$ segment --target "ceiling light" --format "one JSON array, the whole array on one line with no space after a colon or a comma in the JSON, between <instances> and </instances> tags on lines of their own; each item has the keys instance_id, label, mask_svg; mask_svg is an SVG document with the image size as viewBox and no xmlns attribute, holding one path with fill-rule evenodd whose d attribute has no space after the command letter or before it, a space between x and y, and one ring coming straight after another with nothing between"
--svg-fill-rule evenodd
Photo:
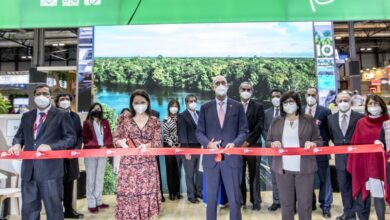
<instances>
[{"instance_id":1,"label":"ceiling light","mask_svg":"<svg viewBox=\"0 0 390 220\"><path fill-rule=\"evenodd\" d=\"M66 44L62 43L57 44L60 46L64 46Z\"/></svg>"},{"instance_id":2,"label":"ceiling light","mask_svg":"<svg viewBox=\"0 0 390 220\"><path fill-rule=\"evenodd\" d=\"M336 39L339 40L343 38L341 36L337 36Z\"/></svg>"},{"instance_id":3,"label":"ceiling light","mask_svg":"<svg viewBox=\"0 0 390 220\"><path fill-rule=\"evenodd\" d=\"M367 48L367 51L371 51L373 49L371 48Z\"/></svg>"},{"instance_id":4,"label":"ceiling light","mask_svg":"<svg viewBox=\"0 0 390 220\"><path fill-rule=\"evenodd\" d=\"M29 56L26 58L31 59L32 59L32 56Z\"/></svg>"},{"instance_id":5,"label":"ceiling light","mask_svg":"<svg viewBox=\"0 0 390 220\"><path fill-rule=\"evenodd\" d=\"M54 44L51 45L53 46L58 46L58 44L56 43Z\"/></svg>"},{"instance_id":6,"label":"ceiling light","mask_svg":"<svg viewBox=\"0 0 390 220\"><path fill-rule=\"evenodd\" d=\"M21 59L26 59L28 57L24 56L21 56Z\"/></svg>"},{"instance_id":7,"label":"ceiling light","mask_svg":"<svg viewBox=\"0 0 390 220\"><path fill-rule=\"evenodd\" d=\"M360 48L361 51L365 51L367 49L363 48Z\"/></svg>"}]
</instances>

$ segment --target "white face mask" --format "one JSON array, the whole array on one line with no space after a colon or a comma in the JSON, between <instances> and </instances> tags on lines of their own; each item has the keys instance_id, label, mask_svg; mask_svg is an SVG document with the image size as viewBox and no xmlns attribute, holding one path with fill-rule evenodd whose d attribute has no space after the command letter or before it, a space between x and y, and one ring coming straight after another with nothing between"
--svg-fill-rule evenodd
<instances>
[{"instance_id":1,"label":"white face mask","mask_svg":"<svg viewBox=\"0 0 390 220\"><path fill-rule=\"evenodd\" d=\"M312 106L316 104L316 99L315 98L311 96L307 96L306 99L307 104L310 106Z\"/></svg>"},{"instance_id":2,"label":"white face mask","mask_svg":"<svg viewBox=\"0 0 390 220\"><path fill-rule=\"evenodd\" d=\"M275 97L273 98L272 99L272 103L274 107L279 107L280 105L280 98Z\"/></svg>"},{"instance_id":3,"label":"white face mask","mask_svg":"<svg viewBox=\"0 0 390 220\"><path fill-rule=\"evenodd\" d=\"M41 95L42 96L36 96L34 99L35 104L40 108L43 109L49 106L50 104L50 99L45 96Z\"/></svg>"},{"instance_id":4,"label":"white face mask","mask_svg":"<svg viewBox=\"0 0 390 220\"><path fill-rule=\"evenodd\" d=\"M59 102L59 107L63 109L67 109L66 110L70 107L71 104L69 100L64 100Z\"/></svg>"},{"instance_id":5,"label":"white face mask","mask_svg":"<svg viewBox=\"0 0 390 220\"><path fill-rule=\"evenodd\" d=\"M171 114L176 114L178 112L178 108L176 107L170 107L169 111L170 111Z\"/></svg>"},{"instance_id":6,"label":"white face mask","mask_svg":"<svg viewBox=\"0 0 390 220\"><path fill-rule=\"evenodd\" d=\"M296 112L297 110L297 104L295 103L289 103L287 104L283 104L283 108L284 112L286 112L288 114L292 114Z\"/></svg>"},{"instance_id":7,"label":"white face mask","mask_svg":"<svg viewBox=\"0 0 390 220\"><path fill-rule=\"evenodd\" d=\"M193 111L196 109L197 105L197 103L195 102L191 102L188 106L190 110L194 110Z\"/></svg>"},{"instance_id":8,"label":"white face mask","mask_svg":"<svg viewBox=\"0 0 390 220\"><path fill-rule=\"evenodd\" d=\"M340 102L339 104L338 102L338 107L341 112L345 112L349 111L349 110L351 106L350 102Z\"/></svg>"},{"instance_id":9,"label":"white face mask","mask_svg":"<svg viewBox=\"0 0 390 220\"><path fill-rule=\"evenodd\" d=\"M371 107L367 107L369 108L367 109L369 113L373 116L379 116L382 112L382 108L379 106L369 106Z\"/></svg>"},{"instance_id":10,"label":"white face mask","mask_svg":"<svg viewBox=\"0 0 390 220\"><path fill-rule=\"evenodd\" d=\"M225 96L227 94L228 88L229 87L222 85L220 85L216 87L215 90L216 95L221 96Z\"/></svg>"},{"instance_id":11,"label":"white face mask","mask_svg":"<svg viewBox=\"0 0 390 220\"><path fill-rule=\"evenodd\" d=\"M252 94L250 92L244 91L245 92L241 92L240 95L242 99L247 100L251 98Z\"/></svg>"},{"instance_id":12,"label":"white face mask","mask_svg":"<svg viewBox=\"0 0 390 220\"><path fill-rule=\"evenodd\" d=\"M133 106L135 111L137 114L141 114L145 112L147 109L148 105L144 104L138 104Z\"/></svg>"}]
</instances>

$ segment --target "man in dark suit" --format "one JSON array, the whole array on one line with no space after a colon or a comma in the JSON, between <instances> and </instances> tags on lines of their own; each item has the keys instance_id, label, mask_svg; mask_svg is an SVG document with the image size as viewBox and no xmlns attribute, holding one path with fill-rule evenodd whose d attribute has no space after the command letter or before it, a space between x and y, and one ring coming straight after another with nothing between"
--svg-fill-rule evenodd
<instances>
[{"instance_id":1,"label":"man in dark suit","mask_svg":"<svg viewBox=\"0 0 390 220\"><path fill-rule=\"evenodd\" d=\"M179 114L178 119L178 131L179 141L182 148L202 148L196 137L196 132L198 121L199 115L199 111L196 111L196 107L197 99L195 95L188 95L185 99L186 107L187 109L183 112ZM202 185L203 179L202 174L199 170L199 163L200 155L184 155L183 158L183 164L185 172L185 177L187 189L187 193L188 201L192 203L199 203L198 198L202 198Z\"/></svg>"},{"instance_id":2,"label":"man in dark suit","mask_svg":"<svg viewBox=\"0 0 390 220\"><path fill-rule=\"evenodd\" d=\"M228 84L225 77L221 76L216 76L213 81L213 88L216 94L216 100L209 101L201 107L196 135L199 142L202 146L206 146L209 149L241 147L245 140L248 134L248 129L246 115L242 104L227 97ZM225 155L205 155L203 158L203 168L207 186L207 220L215 220L217 213L217 195L221 177L227 192L230 208L230 220L241 220L242 218L240 209L242 200L240 188L242 169L242 157L238 155Z\"/></svg>"},{"instance_id":3,"label":"man in dark suit","mask_svg":"<svg viewBox=\"0 0 390 220\"><path fill-rule=\"evenodd\" d=\"M251 99L253 92L253 87L252 83L248 82L244 82L240 84L239 90L241 99L241 103L243 104L247 119L249 134L246 140L242 146L244 148L259 146L259 139L263 129L264 119L264 113L262 105L252 100ZM249 178L250 194L250 202L251 200L253 210L261 210L260 180L259 165L260 165L261 157L251 156L243 156L243 165L242 176L241 189L243 200L244 207L246 203L247 188L246 190L246 166L248 165Z\"/></svg>"},{"instance_id":4,"label":"man in dark suit","mask_svg":"<svg viewBox=\"0 0 390 220\"><path fill-rule=\"evenodd\" d=\"M356 126L357 121L365 115L351 110L351 95L347 92L343 91L337 95L336 102L339 112L328 116L328 123L330 138L336 146L341 145L349 145ZM337 178L341 194L343 206L343 214L335 219L337 220L349 220L356 219L352 195L352 178L350 173L346 169L347 164L348 156L347 154L336 154L335 157L335 164L337 171Z\"/></svg>"},{"instance_id":5,"label":"man in dark suit","mask_svg":"<svg viewBox=\"0 0 390 220\"><path fill-rule=\"evenodd\" d=\"M274 117L276 117L280 116L280 99L282 95L282 90L277 89L273 89L270 94L271 94L271 100L273 107L267 109L264 113L264 126L262 132L262 136L265 141L267 138L269 128L272 121ZM279 192L277 186L275 174L275 172L271 170L272 192L273 190L273 201L272 205L267 209L270 211L275 211L280 208L281 208L279 197ZM274 157L269 157L268 159L269 165L271 168L272 162L272 158ZM267 146L265 147L269 147L271 146Z\"/></svg>"},{"instance_id":6,"label":"man in dark suit","mask_svg":"<svg viewBox=\"0 0 390 220\"><path fill-rule=\"evenodd\" d=\"M79 165L77 157L76 159L64 159L65 174L63 183L64 191L63 205L65 210L64 215L65 218L78 219L83 218L83 214L79 213L73 209L73 192L74 180L79 179ZM71 103L73 100L73 96L69 93L60 93L56 95L55 101L56 107L64 110L70 113L71 118L73 122L74 127L77 137L77 141L75 145L71 149L81 149L83 141L82 138L82 130L81 121L79 115L71 110Z\"/></svg>"},{"instance_id":7,"label":"man in dark suit","mask_svg":"<svg viewBox=\"0 0 390 220\"><path fill-rule=\"evenodd\" d=\"M331 214L330 211L333 200L331 180L330 169L329 162L330 156L326 155L316 156L318 168L317 174L319 178L320 182L319 201L322 212L324 218L331 218ZM327 121L327 116L331 115L331 111L327 108L317 104L318 96L318 90L313 87L307 89L306 96L306 101L307 105L303 108L306 114L310 115L316 120L316 124L318 125L320 130L320 134L323 140L323 146L328 146L330 137L329 132ZM313 191L313 210L317 209L316 208L316 197Z\"/></svg>"},{"instance_id":8,"label":"man in dark suit","mask_svg":"<svg viewBox=\"0 0 390 220\"><path fill-rule=\"evenodd\" d=\"M50 104L51 98L51 91L47 85L38 85L34 91L34 101L38 108L23 114L20 126L13 140L13 146L9 149L9 153L13 155L19 155L20 150L27 151L36 151L38 156L48 151L57 150L64 150L75 145L76 141L76 134L72 120L68 112L60 110ZM51 159L37 160L23 160L21 172L22 204L22 219L36 220L40 219L41 205L42 199L45 207L47 219L59 220L64 219L62 203L63 191L64 163L64 159Z\"/></svg>"}]
</instances>

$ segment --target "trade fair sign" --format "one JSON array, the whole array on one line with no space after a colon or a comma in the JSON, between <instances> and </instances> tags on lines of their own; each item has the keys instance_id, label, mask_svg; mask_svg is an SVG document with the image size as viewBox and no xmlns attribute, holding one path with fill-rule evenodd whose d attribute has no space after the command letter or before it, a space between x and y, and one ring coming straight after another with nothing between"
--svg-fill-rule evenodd
<instances>
[{"instance_id":1,"label":"trade fair sign","mask_svg":"<svg viewBox=\"0 0 390 220\"><path fill-rule=\"evenodd\" d=\"M225 22L285 21L330 21L353 20L385 20L390 19L390 1L386 0L363 0L246 0L185 0L65 0L2 0L0 4L0 28L60 27L73 27L107 25L146 24L208 23Z\"/></svg>"}]
</instances>

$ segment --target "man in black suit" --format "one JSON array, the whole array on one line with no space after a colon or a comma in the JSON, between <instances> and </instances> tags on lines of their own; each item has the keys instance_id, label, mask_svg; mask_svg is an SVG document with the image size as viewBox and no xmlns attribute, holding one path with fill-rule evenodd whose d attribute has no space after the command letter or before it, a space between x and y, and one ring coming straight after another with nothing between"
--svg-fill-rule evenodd
<instances>
[{"instance_id":1,"label":"man in black suit","mask_svg":"<svg viewBox=\"0 0 390 220\"><path fill-rule=\"evenodd\" d=\"M64 193L63 204L65 212L64 211L64 218L77 219L83 218L83 214L79 213L73 209L73 192L74 180L79 179L79 165L77 157L76 159L64 159L65 174L63 183L64 185ZM71 149L81 149L83 141L82 138L82 130L81 121L79 115L71 110L71 103L73 100L73 96L69 93L58 93L55 99L55 103L57 107L66 111L69 112L72 120L77 137L77 141L75 145Z\"/></svg>"},{"instance_id":2,"label":"man in black suit","mask_svg":"<svg viewBox=\"0 0 390 220\"><path fill-rule=\"evenodd\" d=\"M339 112L328 116L328 123L330 138L336 146L341 145L349 145L356 126L357 121L365 115L351 110L351 95L347 92L343 91L337 95L336 102ZM351 175L346 169L347 165L348 155L346 154L337 154L335 157L336 160L337 178L341 194L343 206L343 214L335 219L338 220L349 220L356 219L352 195L352 180Z\"/></svg>"},{"instance_id":3,"label":"man in black suit","mask_svg":"<svg viewBox=\"0 0 390 220\"><path fill-rule=\"evenodd\" d=\"M330 156L326 155L322 155L320 156L316 156L318 168L317 174L319 178L320 182L319 201L322 212L324 218L331 218L331 214L330 211L333 200L333 191L331 183L330 167L329 162ZM327 108L317 104L318 96L318 92L317 88L311 87L307 89L306 96L306 101L307 105L303 107L304 112L309 115L313 116L320 130L320 134L323 140L323 146L328 146L330 137L329 133L327 117L331 115L331 111ZM316 208L316 197L313 191L313 210L317 209Z\"/></svg>"},{"instance_id":4,"label":"man in black suit","mask_svg":"<svg viewBox=\"0 0 390 220\"><path fill-rule=\"evenodd\" d=\"M196 109L197 99L195 95L188 95L185 99L186 107L187 109L183 112L179 114L178 119L178 131L179 141L182 148L202 148L196 137L196 132L198 120L199 113ZM183 159L182 159L185 172L185 177L187 189L187 193L188 201L192 203L199 203L198 198L202 198L202 185L203 179L202 174L199 170L199 163L200 155L185 155Z\"/></svg>"},{"instance_id":5,"label":"man in black suit","mask_svg":"<svg viewBox=\"0 0 390 220\"><path fill-rule=\"evenodd\" d=\"M36 151L37 155L45 154L46 151L59 150L64 150L75 145L76 141L76 135L73 123L69 113L58 109L50 104L51 100L51 93L50 88L46 85L38 85L34 91L34 101L38 108L23 114L19 128L13 140L13 145L8 152L13 155L19 155L20 150L27 151ZM45 207L47 219L54 220L63 220L64 216L62 204L63 194L64 159L45 159L43 160L35 159L33 160L23 160L21 169L22 211L22 219L27 220L35 220L40 219L41 205L42 199Z\"/></svg>"},{"instance_id":6,"label":"man in black suit","mask_svg":"<svg viewBox=\"0 0 390 220\"><path fill-rule=\"evenodd\" d=\"M265 141L266 139L268 134L268 130L274 117L276 117L280 116L280 99L282 95L282 90L278 89L273 89L270 94L271 94L271 100L273 107L267 109L264 113L264 124L262 132L262 136ZM279 197L279 192L277 186L275 175L275 174L271 169L272 192L273 190L273 201L272 205L267 209L270 211L275 211L280 208L281 208ZM272 159L274 157L268 157L269 167L271 167ZM265 146L268 147L270 146Z\"/></svg>"},{"instance_id":7,"label":"man in black suit","mask_svg":"<svg viewBox=\"0 0 390 220\"><path fill-rule=\"evenodd\" d=\"M253 93L253 87L252 83L248 82L242 82L239 88L239 91L241 99L247 118L249 133L246 140L242 146L243 148L254 147L259 146L259 139L263 129L264 119L264 115L263 106L255 101L251 100ZM248 165L249 180L250 192L250 200L253 206L253 210L261 210L260 179L259 169L261 157L251 156L243 156L243 166L241 186L241 190L243 201L244 207L246 203L247 188L246 190L246 166Z\"/></svg>"}]
</instances>

